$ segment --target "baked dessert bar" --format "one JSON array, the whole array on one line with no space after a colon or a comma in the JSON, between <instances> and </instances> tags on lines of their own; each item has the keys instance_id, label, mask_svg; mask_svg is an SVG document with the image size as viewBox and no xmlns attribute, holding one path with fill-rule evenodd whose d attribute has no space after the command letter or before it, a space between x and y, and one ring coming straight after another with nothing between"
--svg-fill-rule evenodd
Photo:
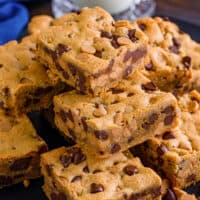
<instances>
[{"instance_id":1,"label":"baked dessert bar","mask_svg":"<svg viewBox=\"0 0 200 200\"><path fill-rule=\"evenodd\" d=\"M85 8L77 13L71 13L59 19L52 22L52 27L41 33L38 39L38 46L37 53L42 63L48 63L49 68L65 82L83 93L97 94L103 87L110 87L112 83L128 76L135 69L145 65L146 56L149 48L144 43L145 39L140 29L127 29L123 32L124 26L119 24L117 28L115 27L113 19L107 12L100 8L96 7L97 8Z\"/></svg>"},{"instance_id":2,"label":"baked dessert bar","mask_svg":"<svg viewBox=\"0 0 200 200\"><path fill-rule=\"evenodd\" d=\"M38 53L42 61L49 63L50 68L62 78L67 83L86 93L98 92L102 86L110 86L112 81L122 78L125 70L131 73L133 69L140 68L146 76L150 78L161 89L167 91L172 91L184 87L190 82L192 75L192 66L197 64L191 60L197 57L194 53L188 52L188 46L186 41L190 39L194 43L187 34L180 33L179 28L173 23L160 18L147 18L141 19L131 22L123 20L114 22L112 18L103 10L99 8L89 9L85 8L77 13L70 13L58 19L51 20L51 26L65 26L65 28L57 27L51 28L41 35L39 42L39 49ZM146 50L140 51L136 51L132 55L130 48L135 48L138 43L148 49L145 56ZM113 66L108 65L111 62L104 62L117 56L122 57L115 60ZM135 59L138 55L141 60L134 67ZM122 48L129 49L123 58ZM103 18L99 21L94 21L95 18ZM94 73L98 73L98 77L94 76ZM134 58L131 63L130 58ZM125 60L129 59L128 64ZM68 37L73 34L72 38ZM75 42L76 39L80 42ZM112 69L106 69L112 67Z\"/></svg>"},{"instance_id":3,"label":"baked dessert bar","mask_svg":"<svg viewBox=\"0 0 200 200\"><path fill-rule=\"evenodd\" d=\"M33 110L38 110L49 107L52 102L53 96L63 90L65 84L60 81L57 76L53 75L51 72L46 69L45 65L43 65L38 62L34 53L35 45L35 35L31 35L23 39L22 43L18 43L15 41L10 42L0 47L0 109L10 112L18 114L25 113L29 112Z\"/></svg>"},{"instance_id":4,"label":"baked dessert bar","mask_svg":"<svg viewBox=\"0 0 200 200\"><path fill-rule=\"evenodd\" d=\"M0 112L0 188L11 185L31 179L38 178L40 175L40 155L48 150L47 146L45 142L38 136L27 116L23 115L17 118L16 117L8 116Z\"/></svg>"},{"instance_id":5,"label":"baked dessert bar","mask_svg":"<svg viewBox=\"0 0 200 200\"><path fill-rule=\"evenodd\" d=\"M190 185L195 183L200 180L200 147L199 143L200 139L200 107L199 109L200 96L198 92L194 91L186 94L179 98L179 105L182 111L180 119L180 123L178 127L167 131L153 139L149 140L142 144L132 148L134 155L138 155L147 166L151 166L163 176L168 178L171 182L174 187L185 188Z\"/></svg>"},{"instance_id":6,"label":"baked dessert bar","mask_svg":"<svg viewBox=\"0 0 200 200\"><path fill-rule=\"evenodd\" d=\"M161 178L152 170L143 166L138 158L130 157L129 153L119 153L114 155L108 159L96 160L86 157L78 146L74 146L69 148L63 147L57 149L49 152L42 155L41 164L42 173L44 176L44 181L45 183L43 188L46 195L50 199L91 200L119 200L124 199L131 200L135 199L142 200L146 199L151 200L161 199Z\"/></svg>"},{"instance_id":7,"label":"baked dessert bar","mask_svg":"<svg viewBox=\"0 0 200 200\"><path fill-rule=\"evenodd\" d=\"M179 27L175 23L171 22L166 18L154 17L156 18L145 18L136 20L132 24L137 27L141 29L148 39L148 43L150 44L151 48L149 52L150 61L143 71L146 76L152 80L161 89L167 91L173 91L181 88L186 87L191 80L192 76L192 68L195 68L196 66L195 60L197 56L192 53L195 49L190 50L191 48L190 44L196 43L190 38L190 36L180 31ZM187 42L190 41L190 43Z\"/></svg>"},{"instance_id":8,"label":"baked dessert bar","mask_svg":"<svg viewBox=\"0 0 200 200\"><path fill-rule=\"evenodd\" d=\"M177 116L179 111L177 109L177 102L173 94L160 92L150 80L146 78L137 70L130 79L119 81L114 87L100 93L99 97L93 97L89 95L84 95L80 94L75 91L64 93L54 97L55 122L59 130L76 141L84 150L95 155L105 157L116 152L123 151L150 138L171 128L177 126Z\"/></svg>"}]
</instances>

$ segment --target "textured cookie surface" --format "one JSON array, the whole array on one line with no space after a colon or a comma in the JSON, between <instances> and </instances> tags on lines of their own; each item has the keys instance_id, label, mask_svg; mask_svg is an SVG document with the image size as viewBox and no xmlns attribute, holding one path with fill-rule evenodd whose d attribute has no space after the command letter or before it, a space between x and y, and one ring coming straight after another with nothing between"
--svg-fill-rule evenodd
<instances>
[{"instance_id":1,"label":"textured cookie surface","mask_svg":"<svg viewBox=\"0 0 200 200\"><path fill-rule=\"evenodd\" d=\"M170 130L157 137L156 138L146 142L143 144L133 148L136 156L140 154L145 163L152 166L160 172L164 176L169 178L173 185L179 187L184 188L200 180L200 172L199 168L200 162L199 163L200 155L200 137L199 130L200 120L199 104L200 96L198 92L194 91L186 94L179 98L179 105L182 111L179 126L175 129Z\"/></svg>"},{"instance_id":2,"label":"textured cookie surface","mask_svg":"<svg viewBox=\"0 0 200 200\"><path fill-rule=\"evenodd\" d=\"M35 41L36 35L32 35L23 39L22 43L17 43L16 41L12 41L5 45L0 47L0 103L0 107L7 111L12 111L18 113L24 113L39 109L48 107L51 102L53 95L54 95L63 88L63 84L59 81L57 77L47 70L46 67L38 62L34 53L35 45Z\"/></svg>"},{"instance_id":3,"label":"textured cookie surface","mask_svg":"<svg viewBox=\"0 0 200 200\"><path fill-rule=\"evenodd\" d=\"M40 154L47 151L47 146L45 143L37 134L28 118L24 114L18 118L13 117L4 115L1 111L0 116L0 188L5 186L10 185L29 179L36 178L40 176L40 169L39 165L40 161Z\"/></svg>"},{"instance_id":4,"label":"textured cookie surface","mask_svg":"<svg viewBox=\"0 0 200 200\"><path fill-rule=\"evenodd\" d=\"M55 121L57 126L61 131L81 145L85 150L99 156L104 156L128 149L130 147L140 143L177 125L177 118L178 112L176 99L172 94L160 92L152 82L143 76L140 72L136 71L130 79L120 81L114 87L107 90L103 90L98 97L93 97L89 95L81 95L74 91L62 94L54 97L55 115Z\"/></svg>"},{"instance_id":5,"label":"textured cookie surface","mask_svg":"<svg viewBox=\"0 0 200 200\"><path fill-rule=\"evenodd\" d=\"M41 164L42 168L42 172L45 178L44 190L49 199L59 198L77 200L106 200L135 199L160 199L161 195L160 191L161 187L161 180L152 170L143 166L138 158L133 158L128 155L121 153L116 154L108 159L98 160L90 159L85 156L77 146L69 148L64 148L64 147L54 150L43 155Z\"/></svg>"}]
</instances>

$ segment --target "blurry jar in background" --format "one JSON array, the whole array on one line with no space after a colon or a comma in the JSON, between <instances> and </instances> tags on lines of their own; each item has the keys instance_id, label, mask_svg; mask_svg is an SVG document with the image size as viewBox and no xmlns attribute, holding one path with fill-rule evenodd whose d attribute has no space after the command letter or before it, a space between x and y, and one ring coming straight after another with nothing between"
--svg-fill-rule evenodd
<instances>
[{"instance_id":1,"label":"blurry jar in background","mask_svg":"<svg viewBox=\"0 0 200 200\"><path fill-rule=\"evenodd\" d=\"M92 7L99 6L103 8L112 14L115 19L126 19L133 20L137 18L150 16L153 15L155 8L155 1L153 0L52 0L52 8L53 14L55 17L59 17L69 12L78 10L82 7Z\"/></svg>"}]
</instances>

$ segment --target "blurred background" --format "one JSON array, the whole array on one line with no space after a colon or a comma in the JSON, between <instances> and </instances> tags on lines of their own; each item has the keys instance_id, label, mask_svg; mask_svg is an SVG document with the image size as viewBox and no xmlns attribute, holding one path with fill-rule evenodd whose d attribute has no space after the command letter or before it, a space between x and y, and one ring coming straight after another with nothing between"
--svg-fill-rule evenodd
<instances>
[{"instance_id":1,"label":"blurred background","mask_svg":"<svg viewBox=\"0 0 200 200\"><path fill-rule=\"evenodd\" d=\"M156 15L167 16L179 19L191 23L196 24L200 26L200 0L155 0L156 4L155 16ZM33 1L25 4L28 8L30 10L30 14L31 16L39 14L48 14L52 15L51 2L51 1L46 0L48 1L36 1L38 2Z\"/></svg>"}]
</instances>

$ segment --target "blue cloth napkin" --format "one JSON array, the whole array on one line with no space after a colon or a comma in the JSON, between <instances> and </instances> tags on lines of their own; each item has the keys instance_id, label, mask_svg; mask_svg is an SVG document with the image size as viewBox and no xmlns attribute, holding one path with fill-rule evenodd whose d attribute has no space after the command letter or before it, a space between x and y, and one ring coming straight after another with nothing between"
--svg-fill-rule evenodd
<instances>
[{"instance_id":1,"label":"blue cloth napkin","mask_svg":"<svg viewBox=\"0 0 200 200\"><path fill-rule=\"evenodd\" d=\"M20 4L20 2L24 2L33 1L35 0L0 0L0 45L1 45L11 40L17 39L21 32L28 22L29 18L29 13L27 9L24 5Z\"/></svg>"}]
</instances>

